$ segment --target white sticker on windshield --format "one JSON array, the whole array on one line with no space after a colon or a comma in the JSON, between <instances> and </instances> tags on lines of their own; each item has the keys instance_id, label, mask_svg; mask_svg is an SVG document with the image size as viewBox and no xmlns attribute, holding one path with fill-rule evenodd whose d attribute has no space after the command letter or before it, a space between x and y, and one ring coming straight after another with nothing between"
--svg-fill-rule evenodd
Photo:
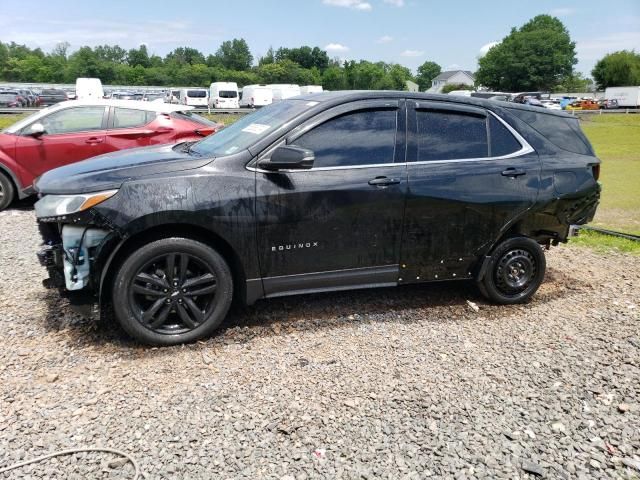
<instances>
[{"instance_id":1,"label":"white sticker on windshield","mask_svg":"<svg viewBox=\"0 0 640 480\"><path fill-rule=\"evenodd\" d=\"M270 128L270 127L271 126L262 124L253 123L241 130L244 132L256 134L260 134L264 132Z\"/></svg>"},{"instance_id":2,"label":"white sticker on windshield","mask_svg":"<svg viewBox=\"0 0 640 480\"><path fill-rule=\"evenodd\" d=\"M314 106L318 104L320 102L313 101L311 101L306 103L306 106Z\"/></svg>"},{"instance_id":3,"label":"white sticker on windshield","mask_svg":"<svg viewBox=\"0 0 640 480\"><path fill-rule=\"evenodd\" d=\"M225 154L231 154L238 150L239 147L237 146L233 146L231 147L225 151Z\"/></svg>"}]
</instances>

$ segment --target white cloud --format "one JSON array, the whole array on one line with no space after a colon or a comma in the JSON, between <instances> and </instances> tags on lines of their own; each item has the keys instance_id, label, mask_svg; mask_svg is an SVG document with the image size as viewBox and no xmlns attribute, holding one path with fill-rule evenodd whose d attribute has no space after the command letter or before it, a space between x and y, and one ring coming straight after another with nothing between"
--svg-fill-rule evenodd
<instances>
[{"instance_id":1,"label":"white cloud","mask_svg":"<svg viewBox=\"0 0 640 480\"><path fill-rule=\"evenodd\" d=\"M425 52L423 51L415 50L411 50L410 49L403 51L400 55L400 56L405 57L418 57L423 56Z\"/></svg>"},{"instance_id":2,"label":"white cloud","mask_svg":"<svg viewBox=\"0 0 640 480\"><path fill-rule=\"evenodd\" d=\"M220 38L220 32L196 30L190 22L174 21L111 21L96 19L73 19L57 20L25 18L10 18L0 18L0 39L4 41L13 41L31 46L38 46L46 50L51 48L61 41L67 41L72 45L72 49L85 45L93 46L105 44L118 44L125 48L137 47L144 43L151 49L155 46L162 46L210 42L212 38Z\"/></svg>"},{"instance_id":3,"label":"white cloud","mask_svg":"<svg viewBox=\"0 0 640 480\"><path fill-rule=\"evenodd\" d=\"M383 0L385 4L386 3L397 7L403 7L404 5L404 0Z\"/></svg>"},{"instance_id":4,"label":"white cloud","mask_svg":"<svg viewBox=\"0 0 640 480\"><path fill-rule=\"evenodd\" d=\"M499 42L491 42L482 46L479 51L477 55L478 60L479 59L485 56L491 48L499 44Z\"/></svg>"},{"instance_id":5,"label":"white cloud","mask_svg":"<svg viewBox=\"0 0 640 480\"><path fill-rule=\"evenodd\" d=\"M338 43L330 43L323 48L329 52L345 52L349 50L349 47L346 46Z\"/></svg>"},{"instance_id":6,"label":"white cloud","mask_svg":"<svg viewBox=\"0 0 640 480\"><path fill-rule=\"evenodd\" d=\"M567 7L560 7L562 8L558 8L552 9L549 13L553 16L560 17L564 17L569 16L575 13L575 9Z\"/></svg>"},{"instance_id":7,"label":"white cloud","mask_svg":"<svg viewBox=\"0 0 640 480\"><path fill-rule=\"evenodd\" d=\"M363 0L323 0L324 4L332 6L348 8L363 11L370 11L372 8L371 4Z\"/></svg>"},{"instance_id":8,"label":"white cloud","mask_svg":"<svg viewBox=\"0 0 640 480\"><path fill-rule=\"evenodd\" d=\"M376 43L381 44L385 44L389 43L393 41L393 37L392 37L388 35L383 35L383 36L379 38L376 42Z\"/></svg>"},{"instance_id":9,"label":"white cloud","mask_svg":"<svg viewBox=\"0 0 640 480\"><path fill-rule=\"evenodd\" d=\"M584 41L576 41L577 58L581 61L598 60L608 53L625 49L630 50L636 48L640 43L640 32L636 31L630 31L626 32L618 32L598 37L594 37Z\"/></svg>"}]
</instances>

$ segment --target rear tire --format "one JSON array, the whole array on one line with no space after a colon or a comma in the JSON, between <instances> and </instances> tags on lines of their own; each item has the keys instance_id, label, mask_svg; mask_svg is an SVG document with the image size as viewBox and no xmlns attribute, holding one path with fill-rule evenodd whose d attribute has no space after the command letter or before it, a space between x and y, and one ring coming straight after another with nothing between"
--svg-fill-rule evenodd
<instances>
[{"instance_id":1,"label":"rear tire","mask_svg":"<svg viewBox=\"0 0 640 480\"><path fill-rule=\"evenodd\" d=\"M4 210L5 208L9 206L14 199L15 195L15 188L10 178L4 174L5 173L0 172L0 211Z\"/></svg>"},{"instance_id":2,"label":"rear tire","mask_svg":"<svg viewBox=\"0 0 640 480\"><path fill-rule=\"evenodd\" d=\"M233 284L231 272L226 262L215 250L203 243L191 239L173 237L151 242L133 251L124 261L115 275L112 293L113 308L117 320L126 332L140 342L151 345L166 346L191 342L211 335L224 320L232 300Z\"/></svg>"},{"instance_id":3,"label":"rear tire","mask_svg":"<svg viewBox=\"0 0 640 480\"><path fill-rule=\"evenodd\" d=\"M502 242L493 250L484 276L478 284L480 292L491 301L501 304L512 304L523 303L530 299L540 286L544 278L546 266L546 261L544 253L540 245L532 239L524 237L513 237Z\"/></svg>"}]
</instances>

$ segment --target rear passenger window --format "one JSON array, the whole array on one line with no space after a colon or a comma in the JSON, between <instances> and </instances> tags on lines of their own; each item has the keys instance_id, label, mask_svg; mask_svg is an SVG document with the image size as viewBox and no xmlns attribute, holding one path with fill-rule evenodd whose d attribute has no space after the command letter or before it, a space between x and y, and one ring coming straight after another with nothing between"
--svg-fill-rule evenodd
<instances>
[{"instance_id":1,"label":"rear passenger window","mask_svg":"<svg viewBox=\"0 0 640 480\"><path fill-rule=\"evenodd\" d=\"M460 112L429 110L416 110L417 120L417 161L427 161L461 159L483 158L488 156L488 146L486 120L484 116L479 116Z\"/></svg>"},{"instance_id":2,"label":"rear passenger window","mask_svg":"<svg viewBox=\"0 0 640 480\"><path fill-rule=\"evenodd\" d=\"M122 128L143 126L150 122L155 116L155 112L150 112L142 110L123 108L116 107L114 110L114 115L113 128Z\"/></svg>"},{"instance_id":3,"label":"rear passenger window","mask_svg":"<svg viewBox=\"0 0 640 480\"><path fill-rule=\"evenodd\" d=\"M522 146L502 123L494 117L490 115L489 118L490 140L490 156L495 157L512 154L520 150Z\"/></svg>"},{"instance_id":4,"label":"rear passenger window","mask_svg":"<svg viewBox=\"0 0 640 480\"><path fill-rule=\"evenodd\" d=\"M315 154L314 167L354 166L393 163L395 145L397 113L395 109L380 109L378 110L362 110L345 114L327 121L304 134L295 141L295 145L313 150Z\"/></svg>"}]
</instances>

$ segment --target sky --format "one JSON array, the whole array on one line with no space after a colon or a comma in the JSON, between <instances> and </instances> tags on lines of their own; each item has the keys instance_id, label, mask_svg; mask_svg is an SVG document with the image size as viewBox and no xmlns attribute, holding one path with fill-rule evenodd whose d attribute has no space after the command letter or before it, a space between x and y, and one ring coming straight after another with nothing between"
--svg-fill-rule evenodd
<instances>
[{"instance_id":1,"label":"sky","mask_svg":"<svg viewBox=\"0 0 640 480\"><path fill-rule=\"evenodd\" d=\"M105 2L60 0L31 0L26 8L20 1L0 0L0 41L22 43L49 51L59 42L69 41L72 51L83 45L117 44L127 49L146 44L150 52L163 56L178 46L195 47L206 54L214 53L222 41L234 38L245 38L256 60L271 47L320 46L333 58L395 62L414 70L426 60L436 61L444 70L455 69L476 70L479 50L487 44L501 40L511 29L542 13L556 15L566 25L577 47L577 70L588 75L596 61L606 53L622 49L640 49L640 0L536 0L456 0L448 2L440 0L261 0L226 1L109 0Z\"/></svg>"}]
</instances>

